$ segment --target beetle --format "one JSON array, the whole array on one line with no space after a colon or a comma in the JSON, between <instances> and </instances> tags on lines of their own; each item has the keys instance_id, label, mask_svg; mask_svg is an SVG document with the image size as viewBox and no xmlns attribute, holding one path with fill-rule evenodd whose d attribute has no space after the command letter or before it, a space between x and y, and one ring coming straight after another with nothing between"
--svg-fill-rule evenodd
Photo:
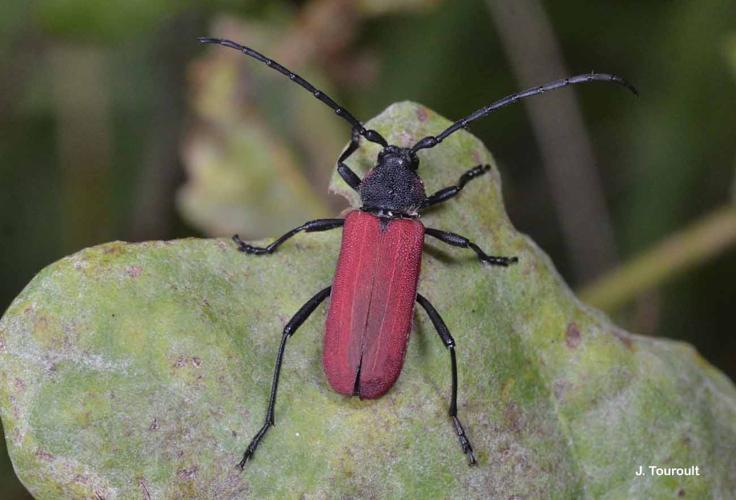
<instances>
[{"instance_id":1,"label":"beetle","mask_svg":"<svg viewBox=\"0 0 736 500\"><path fill-rule=\"evenodd\" d=\"M238 465L243 469L274 422L274 411L282 362L287 341L325 299L330 298L323 349L323 367L330 386L338 393L363 399L379 398L393 386L402 369L408 342L415 301L423 308L450 354L451 368L451 395L449 413L462 450L471 466L476 463L473 448L457 413L458 378L455 342L445 322L431 303L417 291L424 237L428 235L444 243L473 251L482 264L505 267L518 262L517 257L490 256L468 238L455 233L424 226L419 220L421 213L458 195L468 182L487 172L490 165L476 165L461 175L456 185L443 188L428 196L417 172L420 162L418 152L439 145L449 136L499 108L538 94L576 84L595 81L609 82L621 85L638 95L636 88L620 76L593 72L553 81L500 99L457 121L437 135L424 137L411 147L400 147L388 143L378 131L368 129L347 110L303 78L255 50L227 39L199 37L202 44L216 44L237 50L279 72L308 91L352 126L351 141L337 160L337 170L342 179L361 196L361 207L348 213L344 219L321 219L309 221L289 231L265 247L252 246L237 235L232 237L240 251L252 255L269 255L297 233L323 231L343 227L343 235L333 284L318 292L303 305L284 327L276 361L265 421L251 441ZM345 162L359 148L361 138L381 146L375 165L362 180Z\"/></svg>"}]
</instances>

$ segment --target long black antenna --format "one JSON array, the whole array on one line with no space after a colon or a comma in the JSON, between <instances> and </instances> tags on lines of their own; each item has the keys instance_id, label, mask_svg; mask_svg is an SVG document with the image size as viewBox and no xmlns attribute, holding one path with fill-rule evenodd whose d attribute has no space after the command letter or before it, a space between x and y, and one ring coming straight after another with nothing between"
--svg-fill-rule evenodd
<instances>
[{"instance_id":1,"label":"long black antenna","mask_svg":"<svg viewBox=\"0 0 736 500\"><path fill-rule=\"evenodd\" d=\"M198 37L199 42L205 44L217 44L237 50L265 64L269 67L281 73L308 91L315 97L335 111L337 115L348 121L357 132L368 140L379 144L385 147L387 144L386 140L376 131L366 129L361 122L354 117L348 110L339 105L328 95L315 87L305 79L289 70L275 61L252 49L230 40L207 37Z\"/></svg>"},{"instance_id":2,"label":"long black antenna","mask_svg":"<svg viewBox=\"0 0 736 500\"><path fill-rule=\"evenodd\" d=\"M447 137L458 130L467 128L470 123L487 115L497 109L516 102L521 99L537 95L549 91L565 87L569 85L594 81L599 81L615 83L624 86L636 95L638 95L637 89L624 79L615 75L591 72L587 74L574 76L554 81L510 95L476 111L455 123L436 136L427 136L416 143L410 151L415 152L422 149L431 148L442 142Z\"/></svg>"}]
</instances>

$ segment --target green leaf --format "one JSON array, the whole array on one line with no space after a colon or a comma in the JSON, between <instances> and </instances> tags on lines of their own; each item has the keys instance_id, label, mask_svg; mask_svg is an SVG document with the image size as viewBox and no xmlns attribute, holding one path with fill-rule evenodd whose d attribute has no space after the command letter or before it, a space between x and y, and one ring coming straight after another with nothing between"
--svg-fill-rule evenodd
<instances>
[{"instance_id":1,"label":"green leaf","mask_svg":"<svg viewBox=\"0 0 736 500\"><path fill-rule=\"evenodd\" d=\"M494 167L490 174L474 181L456 198L426 216L426 225L459 232L495 255L518 255L520 263L507 269L483 266L468 252L428 240L419 289L439 309L457 342L460 383L459 411L480 460L478 467L467 466L447 414L450 387L449 356L425 315L418 311L402 376L386 397L368 402L331 392L321 369L321 339L326 309L322 305L288 343L276 411L276 423L243 473L234 466L263 420L281 329L292 314L315 292L330 283L339 247L339 232L301 234L270 256L243 256L226 240L186 240L132 244L116 242L81 251L44 269L12 304L0 323L0 403L9 451L19 477L33 494L42 498L98 496L107 498L356 497L512 497L590 498L729 497L736 488L736 470L732 463L736 440L736 388L686 344L634 336L613 326L607 318L577 301L544 255L529 239L514 230L503 210L498 171ZM421 171L430 192L453 183L463 171L475 164L493 162L489 153L472 135L461 131L434 149L421 152ZM439 133L449 122L420 105L405 103L393 105L368 124L399 145L408 145L424 135ZM700 476L635 476L638 466L699 467ZM375 159L376 148L366 144L350 162L357 171L365 172ZM347 192L342 181L335 180L333 190Z\"/></svg>"},{"instance_id":2,"label":"green leaf","mask_svg":"<svg viewBox=\"0 0 736 500\"><path fill-rule=\"evenodd\" d=\"M334 152L350 132L342 120L335 119L314 97L276 72L235 51L211 46L192 66L192 108L199 122L186 137L182 150L182 159L187 169L187 181L179 190L177 200L180 213L191 224L210 237L239 233L251 239L287 231L307 218L327 217L330 204L323 192L335 163ZM265 53L278 54L287 30L252 21L244 23L228 18L215 28L215 35L236 40L244 40ZM326 91L319 74L311 69L311 51L288 65Z\"/></svg>"}]
</instances>

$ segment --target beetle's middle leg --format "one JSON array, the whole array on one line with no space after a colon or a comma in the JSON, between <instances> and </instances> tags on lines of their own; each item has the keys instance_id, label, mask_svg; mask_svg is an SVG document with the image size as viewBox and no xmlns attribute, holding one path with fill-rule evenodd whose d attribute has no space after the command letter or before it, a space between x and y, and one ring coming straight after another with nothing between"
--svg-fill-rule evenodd
<instances>
[{"instance_id":1,"label":"beetle's middle leg","mask_svg":"<svg viewBox=\"0 0 736 500\"><path fill-rule=\"evenodd\" d=\"M488 264L505 267L518 262L518 257L489 256L476 244L464 237L455 233L440 230L432 228L426 228L425 233L453 246L464 248L469 248L473 250L481 261Z\"/></svg>"},{"instance_id":2,"label":"beetle's middle leg","mask_svg":"<svg viewBox=\"0 0 736 500\"><path fill-rule=\"evenodd\" d=\"M330 295L331 286L320 291L305 303L284 327L280 346L278 351L268 406L264 424L252 440L243 455L242 459L238 464L242 471L245 466L246 462L251 458L259 444L270 427L274 425L274 411L281 368L286 344L289 337L293 335L296 331L324 299Z\"/></svg>"},{"instance_id":3,"label":"beetle's middle leg","mask_svg":"<svg viewBox=\"0 0 736 500\"><path fill-rule=\"evenodd\" d=\"M421 207L422 210L443 202L457 195L469 181L485 173L490 170L490 165L486 164L482 164L471 168L460 177L457 184L455 185L444 188L427 197Z\"/></svg>"},{"instance_id":4,"label":"beetle's middle leg","mask_svg":"<svg viewBox=\"0 0 736 500\"><path fill-rule=\"evenodd\" d=\"M452 386L451 401L449 411L449 415L453 420L453 425L463 451L468 457L469 465L475 465L476 461L471 444L461 423L457 415L457 397L458 389L457 366L455 350L455 342L442 318L436 310L428 300L420 294L417 294L417 302L424 308L443 342L450 352L451 362Z\"/></svg>"},{"instance_id":5,"label":"beetle's middle leg","mask_svg":"<svg viewBox=\"0 0 736 500\"><path fill-rule=\"evenodd\" d=\"M242 241L237 234L232 237L233 241L238 245L238 250L245 253L260 255L273 253L281 244L301 231L312 232L329 230L344 225L344 219L320 219L309 221L296 228L289 231L277 239L266 247L256 247Z\"/></svg>"}]
</instances>

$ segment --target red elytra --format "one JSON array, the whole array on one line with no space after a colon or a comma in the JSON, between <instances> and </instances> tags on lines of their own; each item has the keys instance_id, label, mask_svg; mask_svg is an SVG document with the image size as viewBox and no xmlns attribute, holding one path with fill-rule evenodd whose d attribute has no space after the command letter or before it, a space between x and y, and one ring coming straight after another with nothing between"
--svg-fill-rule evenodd
<instances>
[{"instance_id":1,"label":"red elytra","mask_svg":"<svg viewBox=\"0 0 736 500\"><path fill-rule=\"evenodd\" d=\"M418 220L404 219L380 219L371 213L353 210L345 219L341 248L331 294L324 341L323 364L326 376L333 389L339 393L367 399L377 398L383 395L393 386L401 371L407 347L417 289L425 227Z\"/></svg>"}]
</instances>

